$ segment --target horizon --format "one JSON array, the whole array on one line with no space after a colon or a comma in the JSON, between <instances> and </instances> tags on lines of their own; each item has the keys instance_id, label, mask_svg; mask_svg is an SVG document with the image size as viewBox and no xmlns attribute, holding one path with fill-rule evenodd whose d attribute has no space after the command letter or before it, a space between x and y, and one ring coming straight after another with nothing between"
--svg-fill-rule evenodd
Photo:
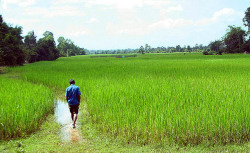
<instances>
[{"instance_id":1,"label":"horizon","mask_svg":"<svg viewBox=\"0 0 250 153\"><path fill-rule=\"evenodd\" d=\"M54 34L54 38L57 44L58 37L62 36L73 41L76 45L89 50L106 50L127 49L129 48L134 49L138 48L142 45L148 44L153 48L161 46L167 47L181 45L179 46L189 45L192 47L196 44L202 44L206 46L212 41L220 39L224 36L229 25L241 26L245 31L247 28L243 26L243 20L244 14L249 4L249 1L243 0L240 2L233 0L228 1L224 0L212 0L208 2L204 0L196 0L188 1L180 0L176 1L172 0L129 0L125 1L107 0L71 0L73 1L61 0L46 1L38 0L0 0L0 13L6 23L16 26L17 25L23 27L23 36L27 35L28 32L34 30L38 40L45 31L50 31Z\"/></svg>"}]
</instances>

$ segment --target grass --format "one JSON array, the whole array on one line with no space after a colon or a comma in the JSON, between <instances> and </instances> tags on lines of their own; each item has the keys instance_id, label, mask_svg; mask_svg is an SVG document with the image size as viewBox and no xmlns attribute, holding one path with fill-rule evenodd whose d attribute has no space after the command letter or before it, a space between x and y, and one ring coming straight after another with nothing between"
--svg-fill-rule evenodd
<instances>
[{"instance_id":1,"label":"grass","mask_svg":"<svg viewBox=\"0 0 250 153\"><path fill-rule=\"evenodd\" d=\"M17 80L0 77L0 87L1 85L0 92L1 97L0 100L0 139L10 139L18 137L26 136L26 135L31 133L38 129L40 125L49 112L53 112L53 101L54 99L53 95L49 89L42 85L35 85L31 83L20 81L22 80Z\"/></svg>"},{"instance_id":2,"label":"grass","mask_svg":"<svg viewBox=\"0 0 250 153\"><path fill-rule=\"evenodd\" d=\"M92 127L92 126L89 114L87 110L87 105L85 104L81 109L81 122L83 123L81 127L82 133L82 140L76 143L68 142L62 142L60 139L60 135L61 127L56 123L53 115L49 115L46 120L41 126L40 130L32 134L26 138L19 138L14 140L8 141L0 141L0 152L4 153L11 152L73 152L184 152L233 152L247 152L250 144L234 145L227 145L223 146L219 145L211 146L202 145L194 146L187 146L171 145L173 146L165 145L146 145L128 144L124 143L119 139L110 138L105 135L100 133Z\"/></svg>"},{"instance_id":3,"label":"grass","mask_svg":"<svg viewBox=\"0 0 250 153\"><path fill-rule=\"evenodd\" d=\"M91 119L91 124L103 134L120 139L124 142L144 145L149 144L171 145L176 144L188 146L200 144L204 145L241 144L249 141L249 100L249 92L250 88L249 83L250 60L248 55L203 56L199 54L167 54L163 55L141 55L136 58L126 58L122 59L110 58L91 58L88 56L81 56L66 58L61 58L53 62L39 62L22 67L12 68L9 71L21 74L21 79L35 83L40 83L50 87L64 90L68 85L68 80L74 78L88 104L87 108Z\"/></svg>"}]
</instances>

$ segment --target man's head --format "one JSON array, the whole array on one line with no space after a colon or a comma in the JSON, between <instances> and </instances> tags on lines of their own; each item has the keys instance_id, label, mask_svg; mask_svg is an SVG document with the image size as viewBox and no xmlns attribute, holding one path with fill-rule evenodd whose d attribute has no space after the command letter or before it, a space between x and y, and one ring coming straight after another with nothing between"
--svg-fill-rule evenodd
<instances>
[{"instance_id":1,"label":"man's head","mask_svg":"<svg viewBox=\"0 0 250 153\"><path fill-rule=\"evenodd\" d=\"M69 83L71 84L75 84L75 81L72 79L70 79Z\"/></svg>"}]
</instances>

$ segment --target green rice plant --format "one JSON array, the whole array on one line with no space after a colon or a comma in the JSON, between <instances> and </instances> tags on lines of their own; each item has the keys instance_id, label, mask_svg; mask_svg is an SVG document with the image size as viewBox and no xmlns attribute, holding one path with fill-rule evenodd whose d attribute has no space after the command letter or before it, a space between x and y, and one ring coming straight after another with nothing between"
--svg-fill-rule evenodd
<instances>
[{"instance_id":1,"label":"green rice plant","mask_svg":"<svg viewBox=\"0 0 250 153\"><path fill-rule=\"evenodd\" d=\"M24 136L31 133L38 129L41 123L49 112L53 111L54 101L53 95L50 90L42 85L35 85L31 83L20 81L22 80L9 79L0 77L0 87L1 85L0 92L1 97L0 100L0 139L7 139Z\"/></svg>"},{"instance_id":2,"label":"green rice plant","mask_svg":"<svg viewBox=\"0 0 250 153\"><path fill-rule=\"evenodd\" d=\"M90 56L79 56L67 58L61 58L53 62L40 62L9 70L21 74L22 79L36 83L41 83L50 87L57 88L65 90L68 85L68 80L72 78L75 79L76 83L80 88L87 104L93 126L102 132L115 137L121 137L127 142L135 142L140 144L157 143L165 143L169 144L176 143L185 145L190 144L212 144L241 143L249 140L250 114L249 94L250 88L249 84L250 60L249 55L242 55L204 56L200 54L161 54L149 54L145 55L140 55L135 58L127 58L119 59L110 57L102 58L90 58Z\"/></svg>"}]
</instances>

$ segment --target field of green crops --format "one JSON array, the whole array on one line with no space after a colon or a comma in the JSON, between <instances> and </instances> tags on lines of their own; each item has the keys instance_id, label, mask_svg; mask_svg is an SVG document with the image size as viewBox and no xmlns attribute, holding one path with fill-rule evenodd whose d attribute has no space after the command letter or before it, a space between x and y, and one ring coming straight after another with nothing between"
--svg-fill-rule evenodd
<instances>
[{"instance_id":1,"label":"field of green crops","mask_svg":"<svg viewBox=\"0 0 250 153\"><path fill-rule=\"evenodd\" d=\"M19 80L0 77L0 109L0 139L10 139L16 137L24 136L38 129L41 123L45 118L49 112L53 111L53 102L54 98L50 90L42 85L36 85L27 82L23 82Z\"/></svg>"},{"instance_id":2,"label":"field of green crops","mask_svg":"<svg viewBox=\"0 0 250 153\"><path fill-rule=\"evenodd\" d=\"M68 85L68 80L72 78L75 79L76 83L80 88L83 96L87 102L92 124L103 133L116 137L122 137L126 143L135 142L141 144L157 143L168 144L176 143L183 144L212 144L241 143L249 140L250 114L250 79L250 55L237 55L207 56L191 53L186 55L180 54L150 54L127 58L91 58L88 56L81 56L65 58L61 58L52 62L40 62L10 69L11 72L20 73L23 80L43 84L51 88L56 88L60 90L65 90Z\"/></svg>"}]
</instances>

